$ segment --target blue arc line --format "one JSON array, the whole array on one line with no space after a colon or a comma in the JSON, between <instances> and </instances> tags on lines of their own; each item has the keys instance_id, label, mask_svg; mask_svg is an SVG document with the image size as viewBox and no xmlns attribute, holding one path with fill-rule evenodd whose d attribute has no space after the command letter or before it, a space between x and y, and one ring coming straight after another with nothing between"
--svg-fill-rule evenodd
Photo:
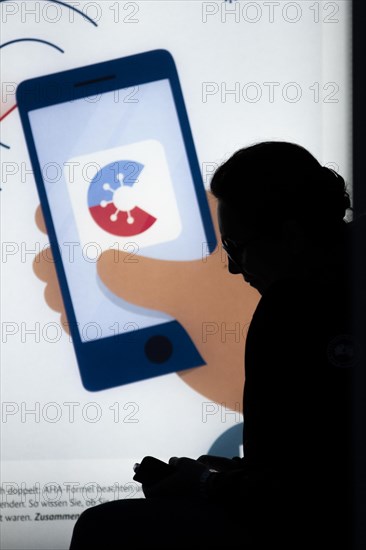
<instances>
[{"instance_id":1,"label":"blue arc line","mask_svg":"<svg viewBox=\"0 0 366 550\"><path fill-rule=\"evenodd\" d=\"M98 26L96 22L90 17L85 14L74 6L71 6L66 3L59 0L46 0L44 1L51 2L64 6L74 11L83 17L95 26L97 27ZM5 2L10 0L0 0L0 4L1 3Z\"/></svg>"},{"instance_id":2,"label":"blue arc line","mask_svg":"<svg viewBox=\"0 0 366 550\"><path fill-rule=\"evenodd\" d=\"M58 50L59 52L64 53L64 50L52 43L44 40L32 38L23 38L21 39L17 39L7 42L4 44L0 45L0 49L18 42L29 41L37 42L48 45Z\"/></svg>"},{"instance_id":3,"label":"blue arc line","mask_svg":"<svg viewBox=\"0 0 366 550\"><path fill-rule=\"evenodd\" d=\"M0 146L6 148L6 149L10 149L10 146L4 144L0 142Z\"/></svg>"}]
</instances>

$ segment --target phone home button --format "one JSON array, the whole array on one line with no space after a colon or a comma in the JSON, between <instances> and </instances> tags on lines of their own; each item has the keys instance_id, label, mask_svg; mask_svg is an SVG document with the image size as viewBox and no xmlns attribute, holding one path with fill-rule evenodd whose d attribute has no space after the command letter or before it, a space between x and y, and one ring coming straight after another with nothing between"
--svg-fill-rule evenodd
<instances>
[{"instance_id":1,"label":"phone home button","mask_svg":"<svg viewBox=\"0 0 366 550\"><path fill-rule=\"evenodd\" d=\"M171 341L165 336L161 335L157 335L151 337L146 343L144 348L146 356L151 362L160 364L166 362L170 357L173 351L173 347Z\"/></svg>"}]
</instances>

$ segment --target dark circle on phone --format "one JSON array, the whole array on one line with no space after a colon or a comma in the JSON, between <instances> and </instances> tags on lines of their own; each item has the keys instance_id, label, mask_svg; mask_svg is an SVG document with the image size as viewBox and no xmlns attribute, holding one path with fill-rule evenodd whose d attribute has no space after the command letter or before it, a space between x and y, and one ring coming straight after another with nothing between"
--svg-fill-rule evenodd
<instances>
[{"instance_id":1,"label":"dark circle on phone","mask_svg":"<svg viewBox=\"0 0 366 550\"><path fill-rule=\"evenodd\" d=\"M147 357L151 362L160 364L166 362L170 357L173 351L173 347L171 341L165 336L161 335L152 336L146 343L144 349Z\"/></svg>"}]
</instances>

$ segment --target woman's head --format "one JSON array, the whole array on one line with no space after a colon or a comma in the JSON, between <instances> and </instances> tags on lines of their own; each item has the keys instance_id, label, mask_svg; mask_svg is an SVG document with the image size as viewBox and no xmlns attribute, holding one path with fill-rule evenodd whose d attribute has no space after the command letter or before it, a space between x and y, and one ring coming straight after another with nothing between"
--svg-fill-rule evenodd
<instances>
[{"instance_id":1,"label":"woman's head","mask_svg":"<svg viewBox=\"0 0 366 550\"><path fill-rule=\"evenodd\" d=\"M211 182L211 191L218 200L218 213L221 233L228 250L230 271L234 273L244 273L244 278L258 287L258 281L253 281L256 276L264 277L272 274L276 278L289 271L298 259L299 254L304 252L304 242L312 243L312 246L328 246L337 239L344 226L344 219L351 202L343 178L334 171L321 165L311 153L299 145L286 142L261 142L238 151L216 170Z\"/></svg>"},{"instance_id":2,"label":"woman's head","mask_svg":"<svg viewBox=\"0 0 366 550\"><path fill-rule=\"evenodd\" d=\"M350 205L350 201L343 178L330 168L322 167L313 155L303 147L293 143L277 141L268 141L255 144L239 150L217 169L211 181L211 191L214 196L244 216L250 216L253 210L258 213L262 212L264 217L263 221L274 226L286 219L298 219L307 224L336 224L342 222Z\"/></svg>"}]
</instances>

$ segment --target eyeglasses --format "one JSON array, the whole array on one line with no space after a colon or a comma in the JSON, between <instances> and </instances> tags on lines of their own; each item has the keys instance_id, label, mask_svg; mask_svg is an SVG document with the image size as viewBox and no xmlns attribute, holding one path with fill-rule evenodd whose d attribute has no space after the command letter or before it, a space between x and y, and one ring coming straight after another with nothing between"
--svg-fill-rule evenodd
<instances>
[{"instance_id":1,"label":"eyeglasses","mask_svg":"<svg viewBox=\"0 0 366 550\"><path fill-rule=\"evenodd\" d=\"M221 240L223 248L227 254L228 258L235 264L240 267L241 265L243 253L247 246L252 243L259 240L268 235L268 232L262 231L248 238L244 241L236 240L229 238L222 238Z\"/></svg>"},{"instance_id":2,"label":"eyeglasses","mask_svg":"<svg viewBox=\"0 0 366 550\"><path fill-rule=\"evenodd\" d=\"M222 238L222 246L226 253L229 259L236 265L240 267L242 254L246 247L249 241L239 241L228 238Z\"/></svg>"}]
</instances>

